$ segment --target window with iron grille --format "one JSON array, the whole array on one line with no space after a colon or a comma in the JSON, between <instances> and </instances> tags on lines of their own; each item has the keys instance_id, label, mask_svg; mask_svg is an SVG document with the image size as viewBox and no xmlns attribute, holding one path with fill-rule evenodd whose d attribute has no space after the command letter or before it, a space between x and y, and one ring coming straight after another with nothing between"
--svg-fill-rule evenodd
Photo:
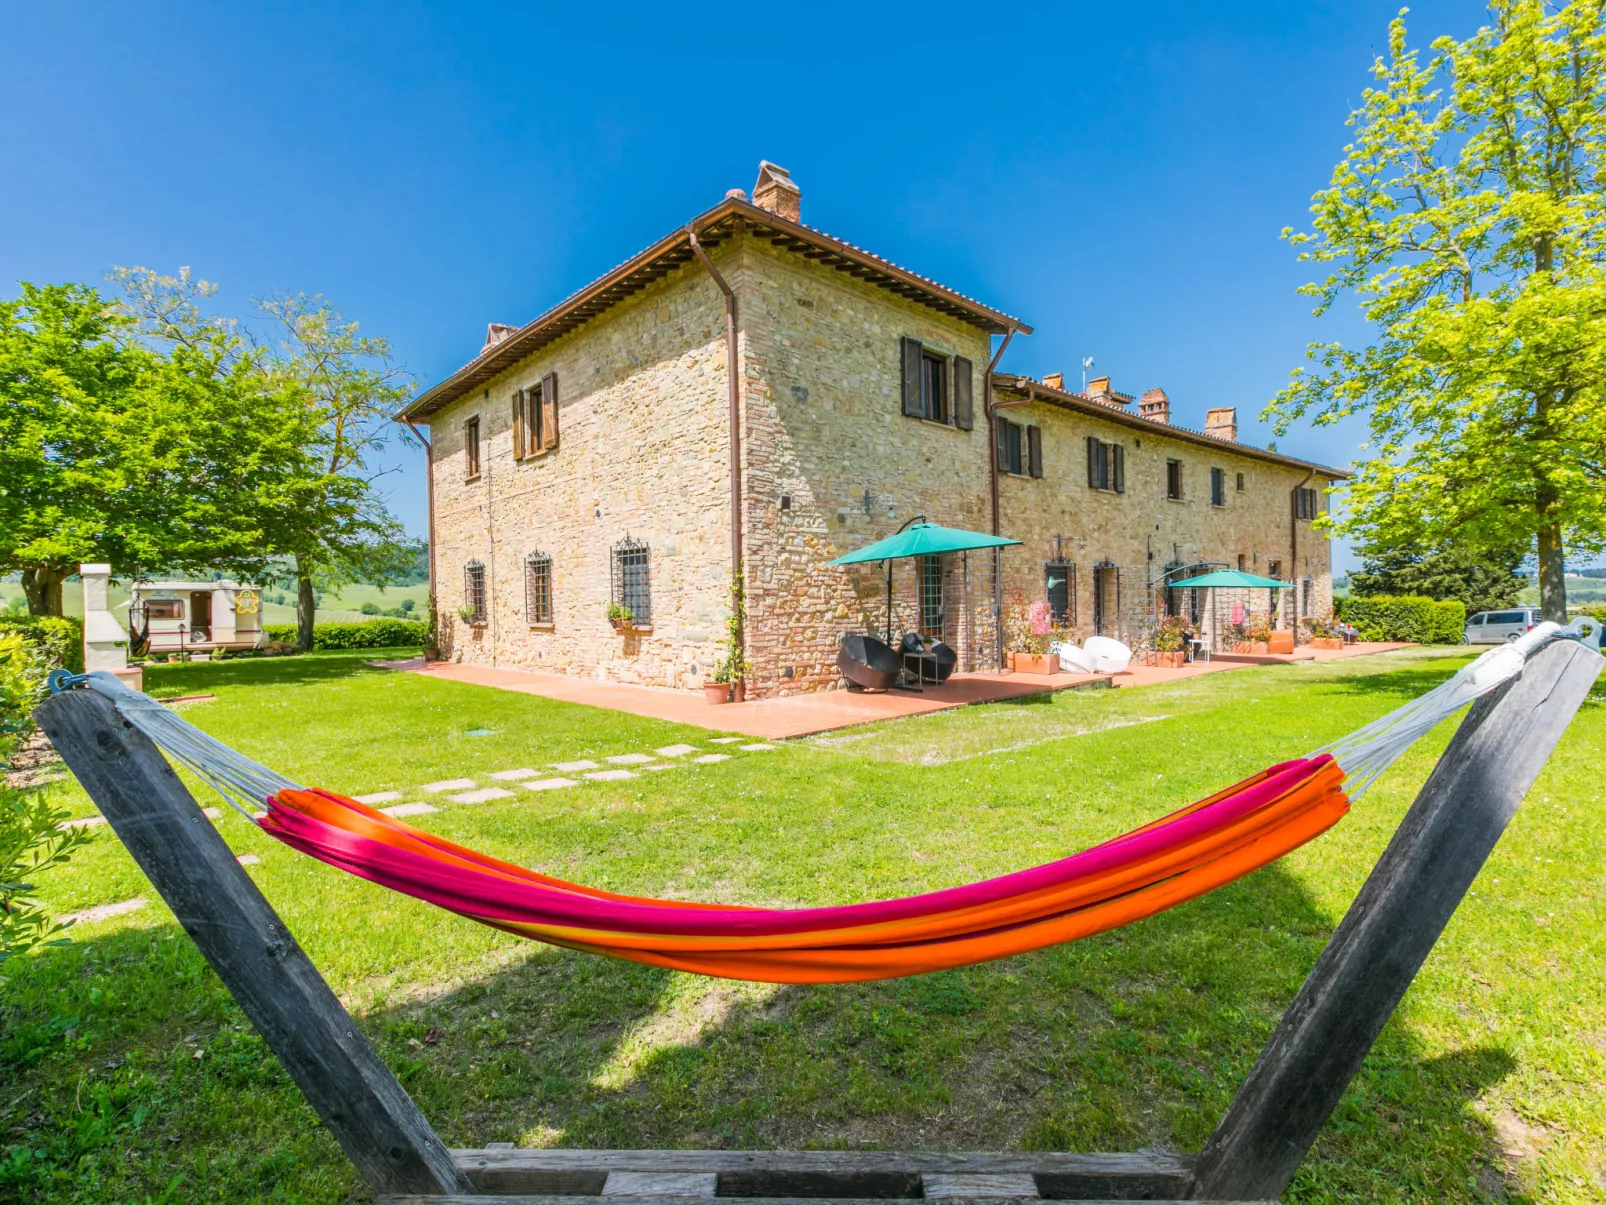
<instances>
[{"instance_id":1,"label":"window with iron grille","mask_svg":"<svg viewBox=\"0 0 1606 1205\"><path fill-rule=\"evenodd\" d=\"M552 624L553 618L552 560L549 555L534 551L525 558L526 617L529 624Z\"/></svg>"},{"instance_id":2,"label":"window with iron grille","mask_svg":"<svg viewBox=\"0 0 1606 1205\"><path fill-rule=\"evenodd\" d=\"M942 566L940 556L921 556L917 560L919 579L919 631L921 635L941 640L943 636L944 607Z\"/></svg>"},{"instance_id":3,"label":"window with iron grille","mask_svg":"<svg viewBox=\"0 0 1606 1205\"><path fill-rule=\"evenodd\" d=\"M1314 583L1312 577L1307 576L1302 579L1301 586L1301 614L1308 616L1312 614L1313 596Z\"/></svg>"},{"instance_id":4,"label":"window with iron grille","mask_svg":"<svg viewBox=\"0 0 1606 1205\"><path fill-rule=\"evenodd\" d=\"M628 538L612 546L612 601L630 610L630 622L634 627L651 625L651 606L649 548L648 543Z\"/></svg>"},{"instance_id":5,"label":"window with iron grille","mask_svg":"<svg viewBox=\"0 0 1606 1205\"><path fill-rule=\"evenodd\" d=\"M486 593L485 566L477 560L472 560L465 565L464 592L464 609L466 622L472 625L478 625L486 622Z\"/></svg>"},{"instance_id":6,"label":"window with iron grille","mask_svg":"<svg viewBox=\"0 0 1606 1205\"><path fill-rule=\"evenodd\" d=\"M1045 591L1052 618L1057 627L1076 623L1076 567L1074 563L1059 561L1052 561L1045 564Z\"/></svg>"},{"instance_id":7,"label":"window with iron grille","mask_svg":"<svg viewBox=\"0 0 1606 1205\"><path fill-rule=\"evenodd\" d=\"M1226 470L1219 468L1211 468L1211 501L1213 506L1221 507L1226 505Z\"/></svg>"}]
</instances>

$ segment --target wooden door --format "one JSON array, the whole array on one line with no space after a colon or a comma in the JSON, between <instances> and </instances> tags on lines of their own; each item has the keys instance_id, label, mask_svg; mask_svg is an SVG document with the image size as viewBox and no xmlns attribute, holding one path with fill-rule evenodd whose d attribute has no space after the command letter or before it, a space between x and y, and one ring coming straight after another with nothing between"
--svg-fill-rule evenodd
<instances>
[{"instance_id":1,"label":"wooden door","mask_svg":"<svg viewBox=\"0 0 1606 1205\"><path fill-rule=\"evenodd\" d=\"M213 596L211 591L191 591L189 607L191 638L209 640L212 626L212 602Z\"/></svg>"}]
</instances>

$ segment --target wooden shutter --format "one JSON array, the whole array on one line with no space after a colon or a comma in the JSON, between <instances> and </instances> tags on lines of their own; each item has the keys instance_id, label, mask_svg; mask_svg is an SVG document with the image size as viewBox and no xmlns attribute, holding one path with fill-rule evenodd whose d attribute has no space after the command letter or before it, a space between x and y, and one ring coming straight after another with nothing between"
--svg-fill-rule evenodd
<instances>
[{"instance_id":1,"label":"wooden shutter","mask_svg":"<svg viewBox=\"0 0 1606 1205\"><path fill-rule=\"evenodd\" d=\"M957 429L968 431L973 430L973 363L966 358L955 355L953 362L953 423Z\"/></svg>"},{"instance_id":2,"label":"wooden shutter","mask_svg":"<svg viewBox=\"0 0 1606 1205\"><path fill-rule=\"evenodd\" d=\"M1009 424L1003 417L995 415L996 468L1000 472L1008 472L1009 468L1008 441L1008 432Z\"/></svg>"},{"instance_id":3,"label":"wooden shutter","mask_svg":"<svg viewBox=\"0 0 1606 1205\"><path fill-rule=\"evenodd\" d=\"M559 437L558 382L557 373L548 373L541 380L541 411L539 423L540 445L541 449L555 449L558 445Z\"/></svg>"},{"instance_id":4,"label":"wooden shutter","mask_svg":"<svg viewBox=\"0 0 1606 1205\"><path fill-rule=\"evenodd\" d=\"M1108 447L1111 458L1110 475L1111 479L1110 488L1119 493L1124 493L1124 446L1117 444L1113 444Z\"/></svg>"},{"instance_id":5,"label":"wooden shutter","mask_svg":"<svg viewBox=\"0 0 1606 1205\"><path fill-rule=\"evenodd\" d=\"M1087 449L1088 484L1090 488L1100 488L1098 469L1099 455L1099 442L1094 436L1088 436L1086 441Z\"/></svg>"},{"instance_id":6,"label":"wooden shutter","mask_svg":"<svg viewBox=\"0 0 1606 1205\"><path fill-rule=\"evenodd\" d=\"M514 392L512 396L512 431L513 453L515 459L522 459L531 450L526 440L526 391L521 389Z\"/></svg>"},{"instance_id":7,"label":"wooden shutter","mask_svg":"<svg viewBox=\"0 0 1606 1205\"><path fill-rule=\"evenodd\" d=\"M1035 478L1041 478L1043 474L1041 436L1040 427L1036 425L1028 425L1026 429L1027 441L1027 467L1029 476Z\"/></svg>"},{"instance_id":8,"label":"wooden shutter","mask_svg":"<svg viewBox=\"0 0 1606 1205\"><path fill-rule=\"evenodd\" d=\"M923 417L924 411L922 400L922 344L917 340L906 336L901 338L902 374L902 413L907 416Z\"/></svg>"}]
</instances>

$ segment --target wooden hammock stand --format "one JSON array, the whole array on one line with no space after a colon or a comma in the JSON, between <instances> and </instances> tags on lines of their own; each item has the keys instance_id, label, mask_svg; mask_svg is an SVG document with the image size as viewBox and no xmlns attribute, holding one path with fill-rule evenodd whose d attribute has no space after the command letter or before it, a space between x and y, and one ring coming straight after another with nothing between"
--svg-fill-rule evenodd
<instances>
[{"instance_id":1,"label":"wooden hammock stand","mask_svg":"<svg viewBox=\"0 0 1606 1205\"><path fill-rule=\"evenodd\" d=\"M712 1198L766 1198L768 1205L810 1205L918 1198L989 1202L1155 1200L1266 1201L1281 1195L1603 667L1602 656L1575 642L1561 641L1542 649L1517 679L1474 704L1199 1157L1144 1151L1130 1154L515 1149L509 1142L471 1150L448 1150L256 887L156 747L93 691L67 691L49 698L36 712L41 727L383 1205L582 1205L575 1197L625 1196L617 1205L713 1205Z\"/></svg>"}]
</instances>

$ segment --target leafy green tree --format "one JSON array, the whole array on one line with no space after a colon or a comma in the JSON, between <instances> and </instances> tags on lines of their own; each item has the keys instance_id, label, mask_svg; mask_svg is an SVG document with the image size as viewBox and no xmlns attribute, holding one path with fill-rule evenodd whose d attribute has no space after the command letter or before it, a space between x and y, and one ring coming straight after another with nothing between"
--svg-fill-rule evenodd
<instances>
[{"instance_id":1,"label":"leafy green tree","mask_svg":"<svg viewBox=\"0 0 1606 1205\"><path fill-rule=\"evenodd\" d=\"M1541 607L1547 619L1566 618L1564 559L1606 547L1606 147L1606 46L1602 0L1548 6L1540 0L1494 0L1490 24L1465 41L1437 39L1426 62L1408 44L1403 16L1391 24L1388 55L1374 64L1375 81L1349 120L1356 132L1328 187L1314 195L1312 232L1284 234L1329 274L1301 290L1318 299L1317 315L1353 297L1373 330L1366 347L1320 342L1266 412L1281 432L1301 416L1326 424L1363 411L1369 416L1371 453L1349 484L1348 515L1332 525L1374 546L1397 547L1419 537L1432 546L1451 538L1477 551L1529 547L1538 555Z\"/></svg>"},{"instance_id":2,"label":"leafy green tree","mask_svg":"<svg viewBox=\"0 0 1606 1205\"><path fill-rule=\"evenodd\" d=\"M270 378L299 398L312 434L306 446L312 469L300 484L275 548L293 557L297 594L297 646L311 650L317 593L357 581L387 582L406 572L415 560L415 547L385 506L377 484L387 471L375 463L395 428L391 417L412 394L412 377L394 364L387 340L363 334L322 297L299 294L261 300L258 307L278 324L281 338L265 364Z\"/></svg>"},{"instance_id":3,"label":"leafy green tree","mask_svg":"<svg viewBox=\"0 0 1606 1205\"><path fill-rule=\"evenodd\" d=\"M139 314L80 284L40 286L24 283L18 298L0 303L0 572L18 571L32 614L61 614L61 583L84 561L107 561L120 573L138 576L158 569L250 573L266 564L263 516L272 516L289 471L300 457L299 411L240 355L242 340L224 327L201 330L193 342L163 354L144 342Z\"/></svg>"},{"instance_id":4,"label":"leafy green tree","mask_svg":"<svg viewBox=\"0 0 1606 1205\"><path fill-rule=\"evenodd\" d=\"M1525 554L1521 548L1494 554L1474 552L1461 545L1452 543L1424 551L1419 544L1392 548L1364 548L1364 567L1352 575L1351 588L1357 596L1421 596L1443 601L1462 601L1468 614L1514 606L1528 581L1519 571Z\"/></svg>"}]
</instances>

